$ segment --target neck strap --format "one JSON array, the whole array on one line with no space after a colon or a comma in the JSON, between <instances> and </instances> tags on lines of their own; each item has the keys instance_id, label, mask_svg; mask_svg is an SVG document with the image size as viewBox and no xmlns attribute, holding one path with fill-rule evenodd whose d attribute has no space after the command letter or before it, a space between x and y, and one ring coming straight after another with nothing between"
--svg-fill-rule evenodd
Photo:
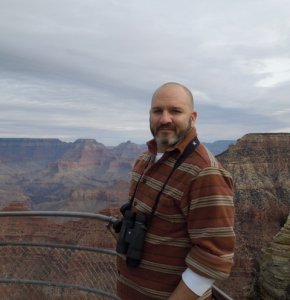
<instances>
[{"instance_id":1,"label":"neck strap","mask_svg":"<svg viewBox=\"0 0 290 300\"><path fill-rule=\"evenodd\" d=\"M177 160L175 164L165 181L162 187L157 196L153 206L152 209L148 222L148 226L150 224L151 220L154 215L158 205L161 195L163 192L170 178L174 172L186 159L197 147L200 143L197 137L195 137L186 147L184 151L180 157Z\"/></svg>"},{"instance_id":2,"label":"neck strap","mask_svg":"<svg viewBox=\"0 0 290 300\"><path fill-rule=\"evenodd\" d=\"M176 161L174 166L170 172L163 185L156 198L150 215L148 221L148 227L151 221L151 220L154 215L158 205L161 195L163 192L170 178L174 172L186 159L197 147L200 143L197 137L195 137L186 147L184 151L181 155ZM132 203L133 203L138 186L142 177L141 175L138 181L133 194L129 202L131 208Z\"/></svg>"}]
</instances>

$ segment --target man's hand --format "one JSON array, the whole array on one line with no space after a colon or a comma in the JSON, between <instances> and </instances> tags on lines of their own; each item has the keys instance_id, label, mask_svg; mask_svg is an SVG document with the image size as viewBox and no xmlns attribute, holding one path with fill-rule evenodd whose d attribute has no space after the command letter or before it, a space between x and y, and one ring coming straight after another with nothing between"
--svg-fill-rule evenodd
<instances>
[{"instance_id":1,"label":"man's hand","mask_svg":"<svg viewBox=\"0 0 290 300\"><path fill-rule=\"evenodd\" d=\"M173 292L168 299L169 300L195 300L199 298L196 294L191 291L183 281L182 279L176 288Z\"/></svg>"}]
</instances>

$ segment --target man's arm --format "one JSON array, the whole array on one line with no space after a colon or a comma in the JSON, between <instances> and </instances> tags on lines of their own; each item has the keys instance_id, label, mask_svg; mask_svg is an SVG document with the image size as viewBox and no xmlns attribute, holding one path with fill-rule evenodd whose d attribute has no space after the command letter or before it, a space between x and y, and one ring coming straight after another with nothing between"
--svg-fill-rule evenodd
<instances>
[{"instance_id":1,"label":"man's arm","mask_svg":"<svg viewBox=\"0 0 290 300\"><path fill-rule=\"evenodd\" d=\"M199 298L194 292L190 290L184 282L182 279L176 288L173 292L168 299L169 300L177 300L184 299L191 300L195 300Z\"/></svg>"},{"instance_id":2,"label":"man's arm","mask_svg":"<svg viewBox=\"0 0 290 300\"><path fill-rule=\"evenodd\" d=\"M223 280L228 277L233 263L233 253L235 241L235 235L233 230L234 220L233 192L232 187L232 180L230 174L223 169L215 166L205 168L200 170L198 175L192 183L190 191L190 204L187 217L188 232L192 242L192 247L188 253L186 259L187 266L194 272L200 274L205 277L215 280Z\"/></svg>"},{"instance_id":3,"label":"man's arm","mask_svg":"<svg viewBox=\"0 0 290 300\"><path fill-rule=\"evenodd\" d=\"M177 293L176 298L177 296L181 297L180 293L187 293L188 295L186 299L197 299L193 297L200 297L209 290L214 282L214 280L212 279L201 276L190 269L189 268L184 271L182 275L182 279L175 291ZM175 297L175 294L172 295Z\"/></svg>"}]
</instances>

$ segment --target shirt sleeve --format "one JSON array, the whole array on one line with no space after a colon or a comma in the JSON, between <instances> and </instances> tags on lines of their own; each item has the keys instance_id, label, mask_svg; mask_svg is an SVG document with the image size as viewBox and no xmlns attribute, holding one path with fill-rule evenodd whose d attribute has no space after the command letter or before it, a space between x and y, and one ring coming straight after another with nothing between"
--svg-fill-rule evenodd
<instances>
[{"instance_id":1,"label":"shirt sleeve","mask_svg":"<svg viewBox=\"0 0 290 300\"><path fill-rule=\"evenodd\" d=\"M234 221L234 210L233 201L232 180L230 174L223 169L211 166L201 170L192 185L190 191L190 198L187 219L188 231L193 246L190 250L186 258L187 267L196 273L208 278L212 278L215 280L222 280L228 277L233 263L233 253L235 241L235 237L233 229Z\"/></svg>"},{"instance_id":2,"label":"shirt sleeve","mask_svg":"<svg viewBox=\"0 0 290 300\"><path fill-rule=\"evenodd\" d=\"M214 280L213 279L201 276L191 270L192 269L187 268L183 273L182 275L182 279L189 289L197 295L200 296L202 295L211 287L214 282Z\"/></svg>"}]
</instances>

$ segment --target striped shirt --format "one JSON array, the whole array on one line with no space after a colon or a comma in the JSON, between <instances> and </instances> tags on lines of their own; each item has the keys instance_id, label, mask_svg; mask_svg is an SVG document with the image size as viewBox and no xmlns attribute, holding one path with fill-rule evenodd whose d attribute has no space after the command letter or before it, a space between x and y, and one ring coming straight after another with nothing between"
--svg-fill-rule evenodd
<instances>
[{"instance_id":1,"label":"striped shirt","mask_svg":"<svg viewBox=\"0 0 290 300\"><path fill-rule=\"evenodd\" d=\"M178 284L185 269L189 268L194 272L202 276L218 280L228 278L233 262L233 253L235 238L233 229L234 221L233 188L231 175L227 172L205 146L200 144L192 154L174 171L161 195L158 205L150 224L146 235L143 255L140 265L136 268L127 267L125 256L118 256L117 261L119 276L117 286L118 296L123 300L132 300L167 299ZM178 158L183 152L188 144L196 135L196 131L193 127L184 140L174 148L166 151L160 160L155 163L156 149L156 144L154 140L148 142L148 151L142 154L133 166L130 193L131 197L136 189L132 210L149 216L158 194Z\"/></svg>"}]
</instances>

